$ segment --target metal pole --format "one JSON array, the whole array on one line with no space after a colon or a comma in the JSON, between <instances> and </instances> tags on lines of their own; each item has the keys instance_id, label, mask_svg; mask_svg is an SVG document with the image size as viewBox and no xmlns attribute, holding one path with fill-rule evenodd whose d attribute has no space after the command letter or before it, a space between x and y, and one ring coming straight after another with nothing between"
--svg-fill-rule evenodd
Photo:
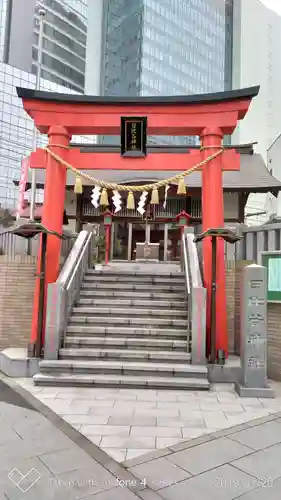
<instances>
[{"instance_id":1,"label":"metal pole","mask_svg":"<svg viewBox=\"0 0 281 500\"><path fill-rule=\"evenodd\" d=\"M36 80L36 84L35 89L40 90L42 66L43 37L44 19L46 14L46 10L44 8L40 8L38 12L39 16L39 31L38 48L37 69ZM31 172L32 176L31 184L31 190L30 211L30 220L33 221L35 216L36 194L36 170L32 168ZM32 147L32 151L36 150L37 144L37 130L34 124Z\"/></svg>"},{"instance_id":2,"label":"metal pole","mask_svg":"<svg viewBox=\"0 0 281 500\"><path fill-rule=\"evenodd\" d=\"M212 280L211 303L211 363L215 363L217 355L216 348L216 277L217 271L216 267L217 257L217 240L216 236L212 236Z\"/></svg>"},{"instance_id":3,"label":"metal pole","mask_svg":"<svg viewBox=\"0 0 281 500\"><path fill-rule=\"evenodd\" d=\"M46 262L47 240L47 233L42 233L41 256L41 265L39 277L40 279L39 305L38 316L38 329L36 345L35 350L36 357L41 357L42 353L43 337L44 318L45 298L45 274Z\"/></svg>"}]
</instances>

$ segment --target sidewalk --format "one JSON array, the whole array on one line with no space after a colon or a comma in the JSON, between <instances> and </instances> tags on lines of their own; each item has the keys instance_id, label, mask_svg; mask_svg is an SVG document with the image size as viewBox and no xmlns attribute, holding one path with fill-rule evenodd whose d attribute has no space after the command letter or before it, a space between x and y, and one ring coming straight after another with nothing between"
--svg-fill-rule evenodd
<instances>
[{"instance_id":1,"label":"sidewalk","mask_svg":"<svg viewBox=\"0 0 281 500\"><path fill-rule=\"evenodd\" d=\"M41 402L14 382L3 377L0 381L0 500L136 500L190 500L231 500L239 498L243 500L279 500L281 488L281 413L277 413L194 439L174 445L128 461L121 466Z\"/></svg>"},{"instance_id":2,"label":"sidewalk","mask_svg":"<svg viewBox=\"0 0 281 500\"><path fill-rule=\"evenodd\" d=\"M132 459L155 450L173 446L181 441L185 441L228 428L281 411L281 383L271 383L276 396L274 399L240 398L234 390L233 384L212 384L212 391L190 391L110 388L54 387L35 386L32 379L19 379L15 381L62 418L94 444L98 446L115 460L122 463L126 460Z\"/></svg>"}]
</instances>

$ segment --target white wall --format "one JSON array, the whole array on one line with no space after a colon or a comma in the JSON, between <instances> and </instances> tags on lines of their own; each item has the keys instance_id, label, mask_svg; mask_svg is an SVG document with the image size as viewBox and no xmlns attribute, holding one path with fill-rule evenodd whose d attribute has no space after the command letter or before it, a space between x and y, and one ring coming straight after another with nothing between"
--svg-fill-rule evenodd
<instances>
[{"instance_id":1,"label":"white wall","mask_svg":"<svg viewBox=\"0 0 281 500\"><path fill-rule=\"evenodd\" d=\"M86 62L85 85L85 94L92 95L101 95L101 74L103 50L103 38L102 34L103 28L103 14L104 0L90 0L88 4L88 24L87 39Z\"/></svg>"},{"instance_id":2,"label":"white wall","mask_svg":"<svg viewBox=\"0 0 281 500\"><path fill-rule=\"evenodd\" d=\"M267 154L268 160L268 168L272 171L272 175L281 181L281 133L270 147ZM276 214L276 216L281 217L281 193L279 193L277 200L272 207L272 212ZM281 128L281 116L280 118L280 130Z\"/></svg>"},{"instance_id":3,"label":"white wall","mask_svg":"<svg viewBox=\"0 0 281 500\"><path fill-rule=\"evenodd\" d=\"M281 48L281 16L267 8L258 0L234 0L234 32L233 65L233 88L240 88L260 85L260 93L253 101L247 115L241 122L233 137L233 143L245 143L258 142L255 151L261 154L266 162L267 158L267 149L281 131L281 66L280 62ZM250 212L268 209L268 195L250 195L247 207ZM251 223L261 223L267 219L267 214L255 220L251 217Z\"/></svg>"}]
</instances>

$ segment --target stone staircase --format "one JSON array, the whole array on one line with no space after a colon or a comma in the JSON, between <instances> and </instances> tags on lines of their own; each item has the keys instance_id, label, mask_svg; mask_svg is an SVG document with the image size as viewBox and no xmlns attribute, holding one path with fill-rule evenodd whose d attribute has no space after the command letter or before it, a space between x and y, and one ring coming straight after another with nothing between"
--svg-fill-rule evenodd
<instances>
[{"instance_id":1,"label":"stone staircase","mask_svg":"<svg viewBox=\"0 0 281 500\"><path fill-rule=\"evenodd\" d=\"M144 266L137 270L110 267L100 271L92 270L88 271L83 282L79 300L73 309L67 329L64 349L60 349L59 360L51 361L45 360L40 363L40 372L33 377L36 385L53 385L150 388L204 390L208 390L207 367L190 365L189 347L187 343L187 305L185 297L185 276L179 272L163 272L164 266L155 265L151 268Z\"/></svg>"}]
</instances>

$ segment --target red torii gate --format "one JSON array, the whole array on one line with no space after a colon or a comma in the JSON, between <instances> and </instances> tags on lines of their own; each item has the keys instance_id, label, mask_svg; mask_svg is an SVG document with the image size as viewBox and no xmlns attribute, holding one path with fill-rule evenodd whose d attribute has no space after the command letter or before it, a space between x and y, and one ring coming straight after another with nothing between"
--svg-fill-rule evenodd
<instances>
[{"instance_id":1,"label":"red torii gate","mask_svg":"<svg viewBox=\"0 0 281 500\"><path fill-rule=\"evenodd\" d=\"M49 140L48 148L79 170L142 170L185 171L222 148L224 135L232 134L239 120L244 118L253 97L258 95L259 87L212 94L165 97L104 97L61 94L21 88L17 88L18 95L23 101L24 108L30 116L41 133L48 134ZM192 136L201 136L201 150L190 150L185 154L173 154L153 153L141 158L127 158L115 153L83 153L78 149L69 148L72 135L120 135L121 116L147 117L147 135ZM240 155L234 150L226 150L202 168L202 218L203 230L224 226L223 186L222 180L223 170L240 170ZM30 168L46 169L42 223L46 228L61 234L62 230L66 182L66 169L42 148L31 153ZM219 238L217 252L217 290L216 301L217 349L223 349L227 355L228 348L224 241ZM59 271L61 239L49 235L46 258L46 285L56 281ZM203 242L203 257L204 283L207 289L207 336L210 332L211 277L212 271L210 237ZM39 279L37 279L34 300L33 317L30 344L36 344L39 300Z\"/></svg>"}]
</instances>

